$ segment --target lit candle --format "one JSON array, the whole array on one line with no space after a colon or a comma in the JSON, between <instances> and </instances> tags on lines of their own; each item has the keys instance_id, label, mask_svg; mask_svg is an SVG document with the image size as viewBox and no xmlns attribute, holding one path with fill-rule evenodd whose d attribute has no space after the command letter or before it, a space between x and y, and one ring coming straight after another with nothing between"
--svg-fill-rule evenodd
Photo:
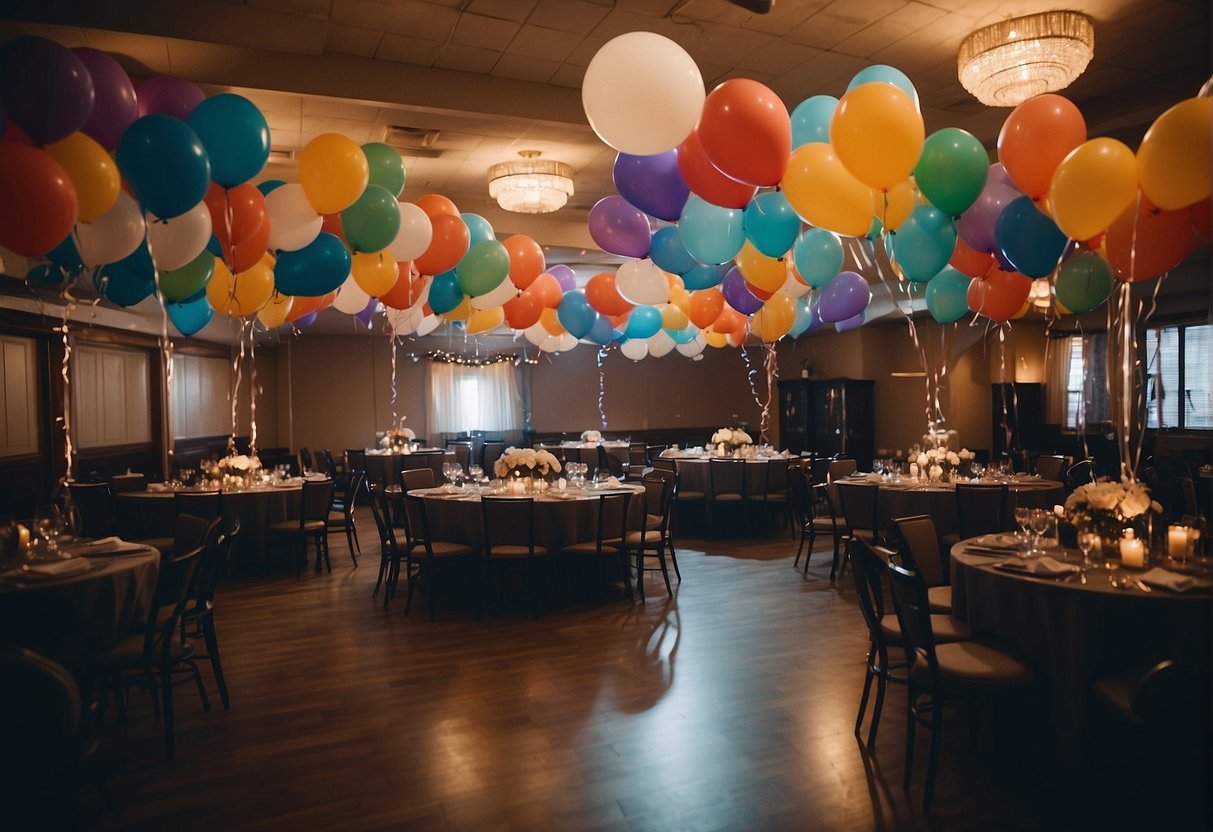
<instances>
[{"instance_id":1,"label":"lit candle","mask_svg":"<svg viewBox=\"0 0 1213 832\"><path fill-rule=\"evenodd\" d=\"M1173 524L1168 527L1168 551L1169 557L1173 560L1182 562L1186 559L1187 553L1188 542L1190 531L1189 527L1178 524Z\"/></svg>"},{"instance_id":2,"label":"lit candle","mask_svg":"<svg viewBox=\"0 0 1213 832\"><path fill-rule=\"evenodd\" d=\"M19 551L24 552L29 547L30 539L30 530L23 525L18 525L18 541Z\"/></svg>"},{"instance_id":3,"label":"lit candle","mask_svg":"<svg viewBox=\"0 0 1213 832\"><path fill-rule=\"evenodd\" d=\"M915 461L909 464L910 478L913 480L917 480L919 475L919 466Z\"/></svg>"},{"instance_id":4,"label":"lit candle","mask_svg":"<svg viewBox=\"0 0 1213 832\"><path fill-rule=\"evenodd\" d=\"M1126 529L1119 545L1122 564L1129 568L1140 568L1144 566L1144 546L1142 541L1137 539L1133 529Z\"/></svg>"}]
</instances>

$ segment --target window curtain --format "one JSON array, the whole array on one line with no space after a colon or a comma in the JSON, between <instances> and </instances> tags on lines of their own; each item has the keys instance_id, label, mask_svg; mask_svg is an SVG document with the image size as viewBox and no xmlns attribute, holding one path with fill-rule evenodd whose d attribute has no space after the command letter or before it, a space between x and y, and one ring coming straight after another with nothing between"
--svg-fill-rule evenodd
<instances>
[{"instance_id":1,"label":"window curtain","mask_svg":"<svg viewBox=\"0 0 1213 832\"><path fill-rule=\"evenodd\" d=\"M479 366L432 361L429 365L429 394L427 409L427 423L432 434L463 434L478 431L506 434L522 430L522 405L516 368L511 361Z\"/></svg>"},{"instance_id":2,"label":"window curtain","mask_svg":"<svg viewBox=\"0 0 1213 832\"><path fill-rule=\"evenodd\" d=\"M1049 339L1045 370L1045 423L1066 426L1067 420L1068 388L1069 389L1072 337Z\"/></svg>"}]
</instances>

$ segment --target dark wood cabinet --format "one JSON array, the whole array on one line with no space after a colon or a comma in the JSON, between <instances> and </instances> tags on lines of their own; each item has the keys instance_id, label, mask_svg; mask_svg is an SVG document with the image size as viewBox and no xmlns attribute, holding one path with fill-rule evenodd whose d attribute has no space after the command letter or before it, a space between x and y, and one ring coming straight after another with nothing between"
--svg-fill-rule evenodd
<instances>
[{"instance_id":1,"label":"dark wood cabinet","mask_svg":"<svg viewBox=\"0 0 1213 832\"><path fill-rule=\"evenodd\" d=\"M861 468L869 468L874 451L874 382L870 380L840 379L793 379L779 382L780 408L780 445L794 453L809 451L822 456L842 454L855 458Z\"/></svg>"},{"instance_id":2,"label":"dark wood cabinet","mask_svg":"<svg viewBox=\"0 0 1213 832\"><path fill-rule=\"evenodd\" d=\"M1038 452L1049 449L1045 438L1043 385L1038 383L1008 382L992 384L992 447L994 459L1007 452L1014 456L1022 452Z\"/></svg>"}]
</instances>

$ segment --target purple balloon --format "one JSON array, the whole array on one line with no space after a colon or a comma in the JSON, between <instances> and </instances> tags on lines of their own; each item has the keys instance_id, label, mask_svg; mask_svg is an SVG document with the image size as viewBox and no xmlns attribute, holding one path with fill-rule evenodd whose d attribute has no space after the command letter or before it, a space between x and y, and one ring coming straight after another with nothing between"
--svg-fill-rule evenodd
<instances>
[{"instance_id":1,"label":"purple balloon","mask_svg":"<svg viewBox=\"0 0 1213 832\"><path fill-rule=\"evenodd\" d=\"M973 205L960 215L956 222L956 227L959 237L972 248L978 251L993 253L997 247L995 230L997 221L1005 206L1024 194L1014 188L998 180L992 173L978 198Z\"/></svg>"},{"instance_id":2,"label":"purple balloon","mask_svg":"<svg viewBox=\"0 0 1213 832\"><path fill-rule=\"evenodd\" d=\"M622 153L617 154L613 169L613 180L617 191L630 204L648 215L667 221L676 221L680 217L690 191L679 169L676 148L663 153L650 156L638 156Z\"/></svg>"},{"instance_id":3,"label":"purple balloon","mask_svg":"<svg viewBox=\"0 0 1213 832\"><path fill-rule=\"evenodd\" d=\"M95 93L93 81L88 69L78 56L69 49L49 39L32 36L20 36L6 43L0 58L0 95L4 100L9 118L20 127L40 146L56 142L81 129L94 111Z\"/></svg>"},{"instance_id":4,"label":"purple balloon","mask_svg":"<svg viewBox=\"0 0 1213 832\"><path fill-rule=\"evenodd\" d=\"M835 324L835 330L839 333L859 328L864 322L864 312L860 312L859 314Z\"/></svg>"},{"instance_id":5,"label":"purple balloon","mask_svg":"<svg viewBox=\"0 0 1213 832\"><path fill-rule=\"evenodd\" d=\"M377 308L379 301L375 298L370 298L367 304L362 311L356 313L355 317L365 326L369 329L371 326L373 316Z\"/></svg>"},{"instance_id":6,"label":"purple balloon","mask_svg":"<svg viewBox=\"0 0 1213 832\"><path fill-rule=\"evenodd\" d=\"M71 50L86 66L92 78L95 92L95 105L91 115L82 130L109 151L114 151L122 134L139 115L138 102L132 82L119 64L105 52L89 47L76 47Z\"/></svg>"},{"instance_id":7,"label":"purple balloon","mask_svg":"<svg viewBox=\"0 0 1213 832\"><path fill-rule=\"evenodd\" d=\"M738 312L744 315L750 315L762 308L764 301L756 296L750 291L740 270L735 265L727 274L721 284L721 290L728 305Z\"/></svg>"},{"instance_id":8,"label":"purple balloon","mask_svg":"<svg viewBox=\"0 0 1213 832\"><path fill-rule=\"evenodd\" d=\"M820 301L821 295L816 292L809 303L809 309L811 317L811 322L802 334L807 333L811 333L822 329L825 325L820 316Z\"/></svg>"},{"instance_id":9,"label":"purple balloon","mask_svg":"<svg viewBox=\"0 0 1213 832\"><path fill-rule=\"evenodd\" d=\"M308 313L293 321L293 326L297 329L306 329L315 323L318 313L314 311Z\"/></svg>"},{"instance_id":10,"label":"purple balloon","mask_svg":"<svg viewBox=\"0 0 1213 832\"><path fill-rule=\"evenodd\" d=\"M140 84L136 92L139 113L140 117L151 114L159 114L168 115L186 121L193 110L205 97L204 93L194 84L184 79L170 76L159 76L148 80Z\"/></svg>"},{"instance_id":11,"label":"purple balloon","mask_svg":"<svg viewBox=\"0 0 1213 832\"><path fill-rule=\"evenodd\" d=\"M818 315L823 322L828 323L842 322L861 314L868 305L872 296L869 285L860 274L850 271L842 271L821 290L818 306Z\"/></svg>"},{"instance_id":12,"label":"purple balloon","mask_svg":"<svg viewBox=\"0 0 1213 832\"><path fill-rule=\"evenodd\" d=\"M1003 165L1000 163L994 163L990 165L987 177L987 181L993 181L1018 189Z\"/></svg>"},{"instance_id":13,"label":"purple balloon","mask_svg":"<svg viewBox=\"0 0 1213 832\"><path fill-rule=\"evenodd\" d=\"M601 249L612 254L640 259L646 257L649 252L651 235L648 217L620 196L612 195L599 200L591 209L588 219L588 226L591 236Z\"/></svg>"},{"instance_id":14,"label":"purple balloon","mask_svg":"<svg viewBox=\"0 0 1213 832\"><path fill-rule=\"evenodd\" d=\"M573 290L576 286L575 272L571 267L562 264L558 264L549 268L547 272L556 278L562 292L568 292Z\"/></svg>"}]
</instances>

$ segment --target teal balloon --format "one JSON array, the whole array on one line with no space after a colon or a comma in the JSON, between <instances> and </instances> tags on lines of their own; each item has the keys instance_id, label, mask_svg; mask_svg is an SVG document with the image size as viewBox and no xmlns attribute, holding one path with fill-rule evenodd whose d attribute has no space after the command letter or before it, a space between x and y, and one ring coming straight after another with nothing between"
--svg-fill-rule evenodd
<instances>
[{"instance_id":1,"label":"teal balloon","mask_svg":"<svg viewBox=\"0 0 1213 832\"><path fill-rule=\"evenodd\" d=\"M693 324L688 324L686 328L681 330L674 330L666 329L667 334L678 344L688 343L694 340L700 332L699 328Z\"/></svg>"},{"instance_id":2,"label":"teal balloon","mask_svg":"<svg viewBox=\"0 0 1213 832\"><path fill-rule=\"evenodd\" d=\"M402 158L396 150L384 143L374 142L361 145L361 148L368 162L369 176L369 184L379 185L398 198L404 188L406 176Z\"/></svg>"},{"instance_id":3,"label":"teal balloon","mask_svg":"<svg viewBox=\"0 0 1213 832\"><path fill-rule=\"evenodd\" d=\"M807 298L801 297L793 300L795 315L794 321L789 333L793 338L798 337L806 332L812 325L814 320L814 316Z\"/></svg>"},{"instance_id":4,"label":"teal balloon","mask_svg":"<svg viewBox=\"0 0 1213 832\"><path fill-rule=\"evenodd\" d=\"M257 184L256 186L263 196L268 196L271 192L284 185L287 184L285 181L277 179L270 179Z\"/></svg>"},{"instance_id":5,"label":"teal balloon","mask_svg":"<svg viewBox=\"0 0 1213 832\"><path fill-rule=\"evenodd\" d=\"M845 258L841 241L837 234L828 230L814 227L808 229L798 237L793 247L793 258L797 270L807 284L816 289L822 288L840 272Z\"/></svg>"},{"instance_id":6,"label":"teal balloon","mask_svg":"<svg viewBox=\"0 0 1213 832\"><path fill-rule=\"evenodd\" d=\"M744 209L743 224L746 237L757 250L768 257L776 258L784 256L792 246L800 231L801 221L781 191L769 191L756 195Z\"/></svg>"},{"instance_id":7,"label":"teal balloon","mask_svg":"<svg viewBox=\"0 0 1213 832\"><path fill-rule=\"evenodd\" d=\"M899 266L909 280L917 282L928 281L947 265L956 245L957 233L952 219L936 207L928 205L917 205L892 237L893 253Z\"/></svg>"},{"instance_id":8,"label":"teal balloon","mask_svg":"<svg viewBox=\"0 0 1213 832\"><path fill-rule=\"evenodd\" d=\"M1027 277L1035 279L1046 277L1056 269L1069 242L1068 238L1056 225L1052 219L1037 208L1031 197L1025 195L1015 199L1004 207L995 224L995 238L997 250L1014 269Z\"/></svg>"},{"instance_id":9,"label":"teal balloon","mask_svg":"<svg viewBox=\"0 0 1213 832\"><path fill-rule=\"evenodd\" d=\"M947 127L933 133L926 138L914 172L915 182L920 192L934 205L949 216L957 217L975 203L985 186L989 170L989 159L987 151L978 139L970 133L959 128Z\"/></svg>"},{"instance_id":10,"label":"teal balloon","mask_svg":"<svg viewBox=\"0 0 1213 832\"><path fill-rule=\"evenodd\" d=\"M628 339L646 339L657 333L661 328L662 319L661 314L655 307L642 305L634 308L630 314L624 332Z\"/></svg>"},{"instance_id":11,"label":"teal balloon","mask_svg":"<svg viewBox=\"0 0 1213 832\"><path fill-rule=\"evenodd\" d=\"M195 131L189 125L177 118L168 115L152 114L138 119L123 132L116 151L116 160L122 176L131 186L144 211L148 211L163 219L170 219L186 212L203 200L211 182L211 167L205 147Z\"/></svg>"},{"instance_id":12,"label":"teal balloon","mask_svg":"<svg viewBox=\"0 0 1213 832\"><path fill-rule=\"evenodd\" d=\"M350 273L351 265L350 252L340 238L328 232L321 231L313 242L298 250L280 252L274 268L275 289L281 294L308 297L317 297L325 295L341 286Z\"/></svg>"},{"instance_id":13,"label":"teal balloon","mask_svg":"<svg viewBox=\"0 0 1213 832\"><path fill-rule=\"evenodd\" d=\"M1064 307L1074 313L1081 313L1091 311L1106 301L1110 294L1113 286L1113 276L1109 264L1095 252L1087 252L1075 256L1065 261L1059 269L1055 284L1056 299Z\"/></svg>"},{"instance_id":14,"label":"teal balloon","mask_svg":"<svg viewBox=\"0 0 1213 832\"><path fill-rule=\"evenodd\" d=\"M268 159L270 148L270 132L265 117L253 103L242 96L231 93L222 93L203 99L189 114L188 123L205 147L211 166L211 178L222 187L229 188L246 182L259 173Z\"/></svg>"},{"instance_id":15,"label":"teal balloon","mask_svg":"<svg viewBox=\"0 0 1213 832\"><path fill-rule=\"evenodd\" d=\"M615 339L615 331L609 319L602 315L598 314L595 318L594 322L585 338L601 346L607 346Z\"/></svg>"},{"instance_id":16,"label":"teal balloon","mask_svg":"<svg viewBox=\"0 0 1213 832\"><path fill-rule=\"evenodd\" d=\"M709 264L722 264L732 260L740 250L745 239L743 210L720 207L707 202L695 194L691 194L684 208L679 224L680 235L688 253L698 262Z\"/></svg>"},{"instance_id":17,"label":"teal balloon","mask_svg":"<svg viewBox=\"0 0 1213 832\"><path fill-rule=\"evenodd\" d=\"M866 83L877 82L889 83L906 93L911 99L916 110L920 110L920 103L918 94L912 82L905 73L891 66L879 64L866 67L855 75L847 86L847 91Z\"/></svg>"},{"instance_id":18,"label":"teal balloon","mask_svg":"<svg viewBox=\"0 0 1213 832\"><path fill-rule=\"evenodd\" d=\"M463 213L459 215L467 227L469 232L470 247L481 241L495 240L495 232L490 223L482 216L472 213Z\"/></svg>"},{"instance_id":19,"label":"teal balloon","mask_svg":"<svg viewBox=\"0 0 1213 832\"><path fill-rule=\"evenodd\" d=\"M680 275L686 273L697 265L697 261L689 254L682 242L678 226L672 225L660 228L653 234L649 254L650 260L664 271Z\"/></svg>"},{"instance_id":20,"label":"teal balloon","mask_svg":"<svg viewBox=\"0 0 1213 832\"><path fill-rule=\"evenodd\" d=\"M945 324L958 321L968 313L967 291L972 278L949 266L943 269L926 284L926 304L929 312L937 323Z\"/></svg>"},{"instance_id":21,"label":"teal balloon","mask_svg":"<svg viewBox=\"0 0 1213 832\"><path fill-rule=\"evenodd\" d=\"M883 230L883 225L879 218L874 216L869 230L866 236L866 239L874 241L879 238Z\"/></svg>"},{"instance_id":22,"label":"teal balloon","mask_svg":"<svg viewBox=\"0 0 1213 832\"><path fill-rule=\"evenodd\" d=\"M393 242L400 228L400 217L399 206L394 195L380 185L369 185L354 204L342 211L340 215L343 233L350 248L357 252L380 252Z\"/></svg>"},{"instance_id":23,"label":"teal balloon","mask_svg":"<svg viewBox=\"0 0 1213 832\"><path fill-rule=\"evenodd\" d=\"M54 248L44 256L53 263L71 270L83 269L83 262L77 250L72 234L70 234Z\"/></svg>"},{"instance_id":24,"label":"teal balloon","mask_svg":"<svg viewBox=\"0 0 1213 832\"><path fill-rule=\"evenodd\" d=\"M175 328L184 336L190 336L194 335L206 326L213 318L214 310L203 296L201 299L185 302L170 302L165 304L166 311Z\"/></svg>"},{"instance_id":25,"label":"teal balloon","mask_svg":"<svg viewBox=\"0 0 1213 832\"><path fill-rule=\"evenodd\" d=\"M455 268L460 292L473 297L485 294L496 288L507 278L510 266L509 255L503 244L494 239L474 243Z\"/></svg>"},{"instance_id":26,"label":"teal balloon","mask_svg":"<svg viewBox=\"0 0 1213 832\"><path fill-rule=\"evenodd\" d=\"M145 241L128 257L105 266L97 274L95 284L102 297L119 306L128 307L136 304L155 293L155 271L151 257Z\"/></svg>"},{"instance_id":27,"label":"teal balloon","mask_svg":"<svg viewBox=\"0 0 1213 832\"><path fill-rule=\"evenodd\" d=\"M455 309L463 302L465 295L460 289L456 273L453 269L433 277L428 296L428 302L434 314L440 315Z\"/></svg>"},{"instance_id":28,"label":"teal balloon","mask_svg":"<svg viewBox=\"0 0 1213 832\"><path fill-rule=\"evenodd\" d=\"M598 314L589 304L584 292L580 290L573 290L564 294L557 308L557 317L562 326L574 337L580 339L588 336L595 324Z\"/></svg>"},{"instance_id":29,"label":"teal balloon","mask_svg":"<svg viewBox=\"0 0 1213 832\"><path fill-rule=\"evenodd\" d=\"M809 143L828 143L830 124L839 99L828 95L815 95L801 102L793 111L791 115L792 141L793 149Z\"/></svg>"},{"instance_id":30,"label":"teal balloon","mask_svg":"<svg viewBox=\"0 0 1213 832\"><path fill-rule=\"evenodd\" d=\"M689 291L714 287L720 284L729 270L729 265L713 265L696 263L692 268L682 274L685 289Z\"/></svg>"},{"instance_id":31,"label":"teal balloon","mask_svg":"<svg viewBox=\"0 0 1213 832\"><path fill-rule=\"evenodd\" d=\"M165 301L180 303L204 289L213 275L216 258L205 248L195 259L175 270L161 272L159 286L161 294Z\"/></svg>"},{"instance_id":32,"label":"teal balloon","mask_svg":"<svg viewBox=\"0 0 1213 832\"><path fill-rule=\"evenodd\" d=\"M54 263L43 263L35 266L29 270L26 277L27 281L53 287L61 286L67 278L67 273L63 267Z\"/></svg>"}]
</instances>

